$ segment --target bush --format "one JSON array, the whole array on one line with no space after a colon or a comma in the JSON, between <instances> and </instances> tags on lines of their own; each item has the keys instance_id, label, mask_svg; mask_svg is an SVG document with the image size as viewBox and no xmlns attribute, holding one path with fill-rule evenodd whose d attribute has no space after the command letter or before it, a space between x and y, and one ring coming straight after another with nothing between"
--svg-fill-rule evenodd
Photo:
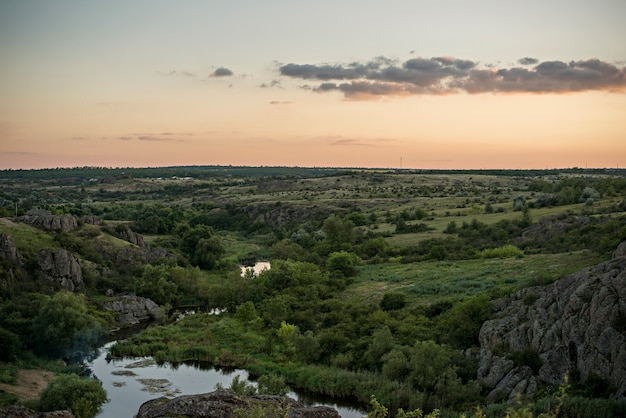
<instances>
[{"instance_id":1,"label":"bush","mask_svg":"<svg viewBox=\"0 0 626 418\"><path fill-rule=\"evenodd\" d=\"M389 311L401 309L406 305L406 295L402 293L387 293L383 295L383 298L380 303L380 308L384 311Z\"/></svg>"},{"instance_id":2,"label":"bush","mask_svg":"<svg viewBox=\"0 0 626 418\"><path fill-rule=\"evenodd\" d=\"M501 247L495 248L485 249L477 253L479 258L505 258L516 257L521 258L525 253L514 245L506 245Z\"/></svg>"},{"instance_id":3,"label":"bush","mask_svg":"<svg viewBox=\"0 0 626 418\"><path fill-rule=\"evenodd\" d=\"M103 403L107 400L106 396L106 392L98 381L94 379L82 378L74 374L62 375L49 384L47 388L42 392L40 400L40 408L44 411L65 410L69 410L78 418L90 418L96 416L100 410Z\"/></svg>"}]
</instances>

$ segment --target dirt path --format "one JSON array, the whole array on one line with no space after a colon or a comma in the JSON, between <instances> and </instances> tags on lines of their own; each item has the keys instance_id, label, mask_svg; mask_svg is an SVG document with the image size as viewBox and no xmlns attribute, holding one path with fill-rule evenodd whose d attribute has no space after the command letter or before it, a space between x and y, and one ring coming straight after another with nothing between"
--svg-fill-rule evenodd
<instances>
[{"instance_id":1,"label":"dirt path","mask_svg":"<svg viewBox=\"0 0 626 418\"><path fill-rule=\"evenodd\" d=\"M50 381L54 379L54 373L43 370L32 370L22 369L17 372L16 384L12 385L0 383L0 389L17 395L20 400L31 400L38 399L41 393L47 386Z\"/></svg>"}]
</instances>

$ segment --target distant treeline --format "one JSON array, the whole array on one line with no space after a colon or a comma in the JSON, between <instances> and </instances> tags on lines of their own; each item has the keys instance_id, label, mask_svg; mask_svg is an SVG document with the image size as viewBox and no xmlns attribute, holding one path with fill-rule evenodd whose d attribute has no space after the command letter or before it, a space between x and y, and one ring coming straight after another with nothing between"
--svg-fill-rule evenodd
<instances>
[{"instance_id":1,"label":"distant treeline","mask_svg":"<svg viewBox=\"0 0 626 418\"><path fill-rule=\"evenodd\" d=\"M356 171L361 172L365 171L378 172L382 171L412 174L460 174L510 176L525 176L532 177L565 174L626 176L626 169L612 168L585 168L547 169L543 170L535 169L472 169L468 170L452 169L404 169L382 168L349 168L315 167L263 166L230 166L205 165L195 166L145 167L141 168L127 167L86 167L4 170L0 170L0 178L20 180L63 180L69 183L87 181L91 179L120 178L126 177L139 178L169 178L176 177L181 178L190 177L196 179L204 179L226 177L304 177L329 176Z\"/></svg>"}]
</instances>

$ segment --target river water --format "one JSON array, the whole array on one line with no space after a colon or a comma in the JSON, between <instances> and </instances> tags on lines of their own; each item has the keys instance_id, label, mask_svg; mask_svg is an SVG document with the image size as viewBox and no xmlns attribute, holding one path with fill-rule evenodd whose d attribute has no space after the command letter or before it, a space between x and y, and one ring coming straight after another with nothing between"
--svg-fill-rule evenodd
<instances>
[{"instance_id":1,"label":"river water","mask_svg":"<svg viewBox=\"0 0 626 418\"><path fill-rule=\"evenodd\" d=\"M191 365L183 364L174 366L168 363L159 365L150 357L106 361L106 357L110 347L115 342L109 342L99 349L97 357L91 361L87 365L106 391L109 401L103 405L102 411L98 414L96 418L110 418L133 417L144 402L163 396L170 398L175 396L205 393L213 391L218 383L227 389L231 384L232 380L238 375L240 380L248 378L248 373L244 370L238 370L227 372L221 371L214 368L205 369ZM290 391L288 395L304 404L313 405L324 405L333 407L338 411L342 418L362 418L365 413L356 409L331 403L319 402Z\"/></svg>"},{"instance_id":2,"label":"river water","mask_svg":"<svg viewBox=\"0 0 626 418\"><path fill-rule=\"evenodd\" d=\"M250 378L245 370L238 370L225 372L214 368L204 368L187 364L174 365L167 363L159 365L150 357L126 359L106 360L109 349L115 342L109 342L99 349L97 355L86 365L102 384L107 393L108 400L96 418L110 418L133 417L144 402L163 396L170 398L181 395L199 394L214 391L218 383L225 388L229 388L236 375L241 380ZM306 405L323 405L335 408L343 418L362 418L366 413L349 406L338 405L332 401L324 400L290 391L288 396ZM258 262L253 266L241 268L243 276L248 268L253 270L255 277L264 270L270 269L270 262Z\"/></svg>"}]
</instances>

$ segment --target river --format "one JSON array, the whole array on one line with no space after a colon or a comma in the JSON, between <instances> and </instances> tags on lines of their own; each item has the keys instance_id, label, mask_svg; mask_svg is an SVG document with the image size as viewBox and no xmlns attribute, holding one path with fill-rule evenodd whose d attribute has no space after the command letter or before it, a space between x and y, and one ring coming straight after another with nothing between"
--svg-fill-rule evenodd
<instances>
[{"instance_id":1,"label":"river","mask_svg":"<svg viewBox=\"0 0 626 418\"><path fill-rule=\"evenodd\" d=\"M226 372L211 368L205 369L191 365L183 364L174 366L168 363L159 365L150 357L115 360L106 361L106 357L110 347L115 342L109 342L99 349L97 357L87 363L88 367L106 390L109 401L103 405L102 411L98 414L96 418L109 418L132 417L138 412L140 406L145 402L162 396L171 397L182 395L197 394L214 391L218 383L227 389L237 374L242 379L248 379L248 373L244 370L238 370ZM362 418L365 413L356 409L331 403L319 402L293 392L287 395L305 404L333 406L343 418Z\"/></svg>"},{"instance_id":2,"label":"river","mask_svg":"<svg viewBox=\"0 0 626 418\"><path fill-rule=\"evenodd\" d=\"M109 418L132 417L137 413L142 403L163 396L171 398L175 396L205 393L214 391L217 383L228 389L236 376L248 381L249 375L244 369L226 372L213 368L204 368L186 364L173 365L168 363L159 365L150 357L115 360L106 360L109 349L115 342L109 342L100 348L93 360L87 362L87 366L105 389L109 400L103 407L97 418ZM360 418L367 414L350 406L339 405L333 402L294 392L288 392L288 396L306 405L323 405L335 408L343 418ZM242 267L242 276L250 268L256 277L262 271L270 268L270 262L257 262L254 266Z\"/></svg>"}]
</instances>

